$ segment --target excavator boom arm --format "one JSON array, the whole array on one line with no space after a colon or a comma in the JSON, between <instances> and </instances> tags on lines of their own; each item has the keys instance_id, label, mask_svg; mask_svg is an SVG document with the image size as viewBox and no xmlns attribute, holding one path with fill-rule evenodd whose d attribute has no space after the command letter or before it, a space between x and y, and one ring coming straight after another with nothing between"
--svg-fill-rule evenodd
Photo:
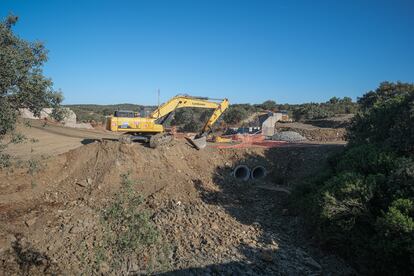
<instances>
[{"instance_id":1,"label":"excavator boom arm","mask_svg":"<svg viewBox=\"0 0 414 276\"><path fill-rule=\"evenodd\" d=\"M177 95L165 103L160 106L154 111L150 114L150 118L157 119L161 118L169 114L175 110L181 108L187 107L191 107L211 109L216 109L220 107L220 103L216 102L216 100L207 98L199 97L195 97L183 95ZM228 102L226 98L224 101Z\"/></svg>"},{"instance_id":2,"label":"excavator boom arm","mask_svg":"<svg viewBox=\"0 0 414 276\"><path fill-rule=\"evenodd\" d=\"M153 112L151 113L150 117L156 120L164 117L165 115L167 118L170 113L177 109L185 107L194 107L199 108L214 109L213 113L205 124L202 130L194 138L185 137L195 148L200 149L204 148L206 145L206 137L209 133L212 125L216 122L223 113L229 106L229 101L226 99L212 99L201 97L195 97L184 95L178 95L167 102L163 104Z\"/></svg>"},{"instance_id":3,"label":"excavator boom arm","mask_svg":"<svg viewBox=\"0 0 414 276\"><path fill-rule=\"evenodd\" d=\"M205 124L200 134L207 133L211 127L219 118L229 106L229 102L227 99L223 99L221 103L216 107L213 113Z\"/></svg>"}]
</instances>

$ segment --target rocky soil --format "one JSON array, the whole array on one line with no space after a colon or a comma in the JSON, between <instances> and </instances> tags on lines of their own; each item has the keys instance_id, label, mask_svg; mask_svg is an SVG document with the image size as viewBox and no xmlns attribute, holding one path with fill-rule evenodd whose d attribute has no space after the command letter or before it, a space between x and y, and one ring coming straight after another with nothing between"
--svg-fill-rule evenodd
<instances>
[{"instance_id":1,"label":"rocky soil","mask_svg":"<svg viewBox=\"0 0 414 276\"><path fill-rule=\"evenodd\" d=\"M282 131L277 133L272 136L272 140L280 141L293 142L301 142L306 140L307 139L298 133L293 131Z\"/></svg>"},{"instance_id":2,"label":"rocky soil","mask_svg":"<svg viewBox=\"0 0 414 276\"><path fill-rule=\"evenodd\" d=\"M295 132L306 138L308 140L314 142L344 142L346 138L346 129L342 127L335 128L323 127L319 127L314 125L306 124L296 122L294 123L276 123L276 130L281 133L288 132Z\"/></svg>"},{"instance_id":3,"label":"rocky soil","mask_svg":"<svg viewBox=\"0 0 414 276\"><path fill-rule=\"evenodd\" d=\"M212 275L226 274L239 275L350 275L354 273L352 269L338 258L316 248L304 231L300 219L290 214L287 207L289 188L305 176L313 174L322 167L328 155L341 149L341 146L303 146L266 149L220 149L208 148L203 151L196 151L184 142L176 141L170 146L154 150L138 144L126 145L115 142L108 141L92 143L59 155L42 160L36 171L22 165L0 171L0 275L86 274L123 275L133 274ZM159 233L151 244L134 251L124 250L125 254L116 255L108 237L116 239L102 214L124 207L115 203L121 193L122 174L133 180L133 193L141 196L143 203L137 203L137 210L149 215L149 221ZM267 178L262 181L239 182L231 177L232 168L237 164L264 165L269 171ZM117 225L122 234L124 225Z\"/></svg>"}]
</instances>

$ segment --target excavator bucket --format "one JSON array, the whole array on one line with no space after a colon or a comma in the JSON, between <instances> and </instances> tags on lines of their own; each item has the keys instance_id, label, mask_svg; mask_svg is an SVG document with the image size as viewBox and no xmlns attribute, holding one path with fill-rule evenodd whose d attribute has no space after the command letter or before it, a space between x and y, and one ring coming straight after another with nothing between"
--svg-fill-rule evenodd
<instances>
[{"instance_id":1,"label":"excavator bucket","mask_svg":"<svg viewBox=\"0 0 414 276\"><path fill-rule=\"evenodd\" d=\"M198 150L205 148L207 144L206 136L202 136L198 138L197 139L195 135L194 137L190 138L191 137L185 137L188 142Z\"/></svg>"}]
</instances>

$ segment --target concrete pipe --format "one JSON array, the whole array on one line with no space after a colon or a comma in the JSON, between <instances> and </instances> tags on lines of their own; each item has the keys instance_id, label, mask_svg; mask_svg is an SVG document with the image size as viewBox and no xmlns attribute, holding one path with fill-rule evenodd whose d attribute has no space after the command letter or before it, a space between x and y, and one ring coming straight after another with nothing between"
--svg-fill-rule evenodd
<instances>
[{"instance_id":1,"label":"concrete pipe","mask_svg":"<svg viewBox=\"0 0 414 276\"><path fill-rule=\"evenodd\" d=\"M243 165L238 165L233 171L233 175L236 179L246 181L249 179L250 175L250 170L247 166Z\"/></svg>"},{"instance_id":2,"label":"concrete pipe","mask_svg":"<svg viewBox=\"0 0 414 276\"><path fill-rule=\"evenodd\" d=\"M258 180L264 178L266 176L267 172L265 168L266 167L260 166L255 166L251 171L251 179L256 180Z\"/></svg>"}]
</instances>

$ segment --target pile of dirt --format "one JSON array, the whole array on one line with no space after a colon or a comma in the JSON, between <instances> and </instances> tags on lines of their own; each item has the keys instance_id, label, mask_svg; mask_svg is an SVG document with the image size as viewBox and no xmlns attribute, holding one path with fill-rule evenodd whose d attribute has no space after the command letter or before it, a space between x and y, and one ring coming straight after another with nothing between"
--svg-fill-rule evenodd
<instances>
[{"instance_id":1,"label":"pile of dirt","mask_svg":"<svg viewBox=\"0 0 414 276\"><path fill-rule=\"evenodd\" d=\"M354 114L341 114L343 115L338 115L334 117L324 118L326 119L312 120L306 121L306 124L309 124L317 127L326 128L345 128L349 126L353 117L354 117Z\"/></svg>"},{"instance_id":2,"label":"pile of dirt","mask_svg":"<svg viewBox=\"0 0 414 276\"><path fill-rule=\"evenodd\" d=\"M41 165L36 171L22 166L0 171L0 209L2 213L0 220L0 270L8 274L68 274L158 273L223 274L305 274L336 273L349 274L353 271L336 257L324 254L302 238L297 218L289 215L286 207L287 195L270 188L277 184L288 185L297 181L299 176L315 173L320 167L327 155L339 148L314 147L310 148L238 149L222 149L208 148L203 151L198 151L182 141L174 141L171 145L154 150L138 144L127 145L109 141L92 143L48 159L41 160ZM148 212L150 220L158 230L157 242L140 252L126 251L129 240L121 240L120 246L125 250L118 267L113 265L110 244L112 231L105 220L104 213L119 211L122 205L117 202L125 175L132 180L131 189L143 198L142 212ZM262 182L239 182L231 177L232 168L238 164L254 165L263 164L269 171L269 177ZM293 175L289 168L294 165L296 170Z\"/></svg>"},{"instance_id":3,"label":"pile of dirt","mask_svg":"<svg viewBox=\"0 0 414 276\"><path fill-rule=\"evenodd\" d=\"M346 138L346 128L331 128L317 127L312 125L295 122L296 123L278 123L275 125L276 131L280 132L291 131L298 133L310 141L319 142L344 142Z\"/></svg>"}]
</instances>

